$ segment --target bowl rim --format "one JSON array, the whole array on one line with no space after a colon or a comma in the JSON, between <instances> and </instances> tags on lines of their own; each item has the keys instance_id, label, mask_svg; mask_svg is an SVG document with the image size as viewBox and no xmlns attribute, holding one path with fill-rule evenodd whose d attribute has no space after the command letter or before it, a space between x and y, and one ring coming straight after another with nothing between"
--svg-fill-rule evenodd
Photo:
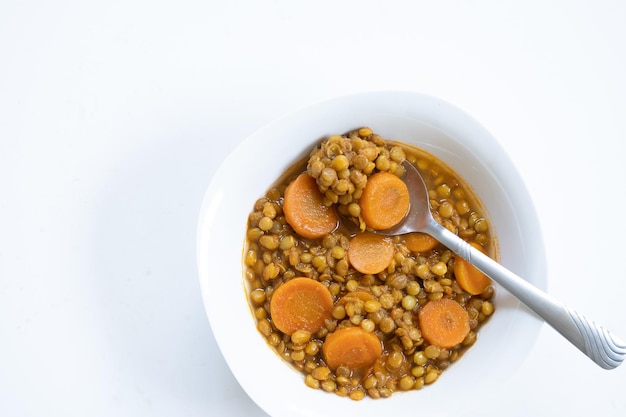
<instances>
[{"instance_id":1,"label":"bowl rim","mask_svg":"<svg viewBox=\"0 0 626 417\"><path fill-rule=\"evenodd\" d=\"M268 392L258 381L248 377L244 368L231 331L222 324L224 315L218 306L221 301L210 289L212 281L207 256L209 238L218 223L217 217L229 195L220 182L226 177L225 168L249 149L256 149L259 139L271 140L272 135L278 138L292 131L294 126L305 125L332 117L332 111L343 111L367 114L382 118L395 116L400 121L415 120L434 129L444 129L445 135L458 139L473 135L482 139L474 149L465 149L484 165L478 168L486 170L505 187L511 187L516 191L509 193L510 203L522 208L523 215L516 226L532 233L532 245L524 240L523 252L533 261L531 270L525 271L533 274L533 285L545 290L547 283L547 269L542 235L535 208L521 176L500 144L487 130L463 110L437 97L410 91L369 91L341 96L302 107L271 122L242 140L224 160L209 182L199 214L196 238L197 245L197 264L203 301L209 322L219 348L229 368L248 396L266 412L273 416L345 415L347 405L352 412L363 412L381 413L380 404L390 405L394 398L401 398L411 394L396 393L390 400L355 402L322 392L309 389L300 381L306 405L296 401L278 402L273 398L263 398ZM508 298L505 303L507 308L527 316L524 329L525 349L530 351L539 333L542 323L516 300ZM275 172L282 172L300 156L307 154L310 148L303 143L299 152L295 150L282 166L273 167ZM284 369L278 370L276 377L295 379L300 374L284 363ZM248 200L254 202L271 184L267 184ZM446 149L427 150L439 157ZM264 349L280 361L277 355L265 344ZM520 367L523 359L516 366L509 366L510 374ZM244 297L239 297L246 302L250 322L254 319ZM269 355L259 352L264 361L272 361ZM319 135L309 138L312 144L321 139ZM460 415L463 410L451 410L451 414ZM262 346L256 341L253 346L258 349ZM244 327L249 331L251 323L246 323ZM433 390L437 383L423 391ZM242 246L240 246L239 262L242 257ZM406 406L405 401L399 401L401 407ZM425 116L420 120L416 120L416 115ZM446 373L454 373L454 366ZM327 134L341 133L330 130ZM262 339L254 328L258 340ZM506 290L498 288L498 294ZM477 192L479 199L483 200L481 194ZM245 293L242 285L240 295ZM473 348L465 355L472 354ZM243 246L243 233L240 240Z\"/></svg>"}]
</instances>

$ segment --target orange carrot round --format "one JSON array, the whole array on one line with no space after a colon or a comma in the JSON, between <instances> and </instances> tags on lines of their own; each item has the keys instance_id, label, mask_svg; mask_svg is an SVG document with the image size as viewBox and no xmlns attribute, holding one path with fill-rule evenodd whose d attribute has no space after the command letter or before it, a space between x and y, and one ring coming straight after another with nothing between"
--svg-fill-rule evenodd
<instances>
[{"instance_id":1,"label":"orange carrot round","mask_svg":"<svg viewBox=\"0 0 626 417\"><path fill-rule=\"evenodd\" d=\"M271 298L270 305L270 314L274 324L281 331L290 335L298 330L306 330L312 333L316 332L325 324L325 320L331 318L333 307L332 297L328 289L321 283L310 278L298 277L290 280L277 287Z\"/></svg>"},{"instance_id":2,"label":"orange carrot round","mask_svg":"<svg viewBox=\"0 0 626 417\"><path fill-rule=\"evenodd\" d=\"M462 342L468 334L470 330L469 315L465 309L457 302L451 299L443 298L438 300L430 301L421 308L418 315L421 332L425 340L434 345L444 348L451 348Z\"/></svg>"},{"instance_id":3,"label":"orange carrot round","mask_svg":"<svg viewBox=\"0 0 626 417\"><path fill-rule=\"evenodd\" d=\"M319 190L315 179L306 173L301 174L288 185L285 191L284 198L283 209L286 220L296 233L306 238L313 239L320 238L331 232L337 227L338 221L338 216L334 208L324 205L323 200L323 195Z\"/></svg>"},{"instance_id":4,"label":"orange carrot round","mask_svg":"<svg viewBox=\"0 0 626 417\"><path fill-rule=\"evenodd\" d=\"M394 254L394 246L390 239L383 236L368 232L356 234L350 241L348 252L348 259L351 265L358 271L364 274L376 274L385 270L393 258Z\"/></svg>"},{"instance_id":5,"label":"orange carrot round","mask_svg":"<svg viewBox=\"0 0 626 417\"><path fill-rule=\"evenodd\" d=\"M417 232L416 232L405 235L405 244L408 249L412 252L417 253L421 253L429 251L435 248L439 243L435 238L425 233Z\"/></svg>"},{"instance_id":6,"label":"orange carrot round","mask_svg":"<svg viewBox=\"0 0 626 417\"><path fill-rule=\"evenodd\" d=\"M382 346L381 342L375 334L367 331L360 327L349 327L337 330L327 336L323 344L322 349L325 360L327 364L330 368L335 369L340 366L345 366L351 369L357 369L369 366L382 354Z\"/></svg>"},{"instance_id":7,"label":"orange carrot round","mask_svg":"<svg viewBox=\"0 0 626 417\"><path fill-rule=\"evenodd\" d=\"M407 213L409 208L409 193L408 188L404 182L394 174L387 172L379 172L369 177L359 202L361 209L361 214L366 225L376 230L383 230L388 229L400 223Z\"/></svg>"},{"instance_id":8,"label":"orange carrot round","mask_svg":"<svg viewBox=\"0 0 626 417\"><path fill-rule=\"evenodd\" d=\"M464 290L473 295L481 294L491 283L491 280L484 274L459 256L456 256L454 262L454 266L453 270L458 283ZM483 253L486 253L483 247L479 244L473 242L469 244Z\"/></svg>"}]
</instances>

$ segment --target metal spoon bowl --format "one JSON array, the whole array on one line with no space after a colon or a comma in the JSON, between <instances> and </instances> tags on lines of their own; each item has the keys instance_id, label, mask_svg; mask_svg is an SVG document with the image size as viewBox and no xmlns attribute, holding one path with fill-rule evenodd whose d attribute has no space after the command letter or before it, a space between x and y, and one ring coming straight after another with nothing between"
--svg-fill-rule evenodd
<instances>
[{"instance_id":1,"label":"metal spoon bowl","mask_svg":"<svg viewBox=\"0 0 626 417\"><path fill-rule=\"evenodd\" d=\"M626 343L602 327L596 324L577 312L568 308L556 299L542 291L479 251L438 223L431 214L427 188L418 170L410 162L404 162L405 174L403 178L410 192L410 206L409 211L401 223L391 229L376 231L376 233L387 235L398 235L413 232L427 233L481 271L517 298L601 367L605 369L613 369L620 365L626 356Z\"/></svg>"}]
</instances>

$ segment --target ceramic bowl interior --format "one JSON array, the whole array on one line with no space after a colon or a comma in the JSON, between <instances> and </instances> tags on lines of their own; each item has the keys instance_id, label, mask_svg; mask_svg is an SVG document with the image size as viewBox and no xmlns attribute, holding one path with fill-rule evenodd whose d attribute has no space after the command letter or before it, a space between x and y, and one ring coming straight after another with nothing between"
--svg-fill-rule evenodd
<instances>
[{"instance_id":1,"label":"ceramic bowl interior","mask_svg":"<svg viewBox=\"0 0 626 417\"><path fill-rule=\"evenodd\" d=\"M203 300L212 330L226 362L243 389L270 416L382 416L412 410L422 415L477 415L481 407L480 397L496 394L531 349L541 324L526 308L502 288L496 287L496 313L480 331L478 341L432 385L421 390L395 394L389 399L355 401L305 387L302 376L276 355L257 331L244 289L242 256L247 217L254 203L289 166L306 155L319 139L366 125L383 136L422 148L443 160L467 181L483 204L499 244L499 256L502 264L541 289L546 289L546 263L538 220L528 193L519 174L501 146L482 126L461 110L437 98L409 92L376 92L352 95L324 102L299 110L268 125L244 140L224 161L211 180L200 212L197 240L197 259Z\"/></svg>"}]
</instances>

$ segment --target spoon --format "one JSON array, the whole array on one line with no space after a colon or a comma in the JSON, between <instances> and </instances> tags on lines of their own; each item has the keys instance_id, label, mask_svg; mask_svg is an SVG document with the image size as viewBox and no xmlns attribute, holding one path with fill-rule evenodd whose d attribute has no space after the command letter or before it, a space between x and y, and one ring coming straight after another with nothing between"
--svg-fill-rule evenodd
<instances>
[{"instance_id":1,"label":"spoon","mask_svg":"<svg viewBox=\"0 0 626 417\"><path fill-rule=\"evenodd\" d=\"M413 232L422 232L430 235L495 281L517 298L597 364L604 369L614 369L622 363L626 355L626 343L600 326L594 323L579 313L568 308L556 299L537 288L487 256L441 225L432 217L430 207L427 188L421 175L411 163L404 162L405 174L403 179L410 191L410 206L409 211L401 223L389 229L376 231L376 233L387 235L398 235Z\"/></svg>"}]
</instances>

